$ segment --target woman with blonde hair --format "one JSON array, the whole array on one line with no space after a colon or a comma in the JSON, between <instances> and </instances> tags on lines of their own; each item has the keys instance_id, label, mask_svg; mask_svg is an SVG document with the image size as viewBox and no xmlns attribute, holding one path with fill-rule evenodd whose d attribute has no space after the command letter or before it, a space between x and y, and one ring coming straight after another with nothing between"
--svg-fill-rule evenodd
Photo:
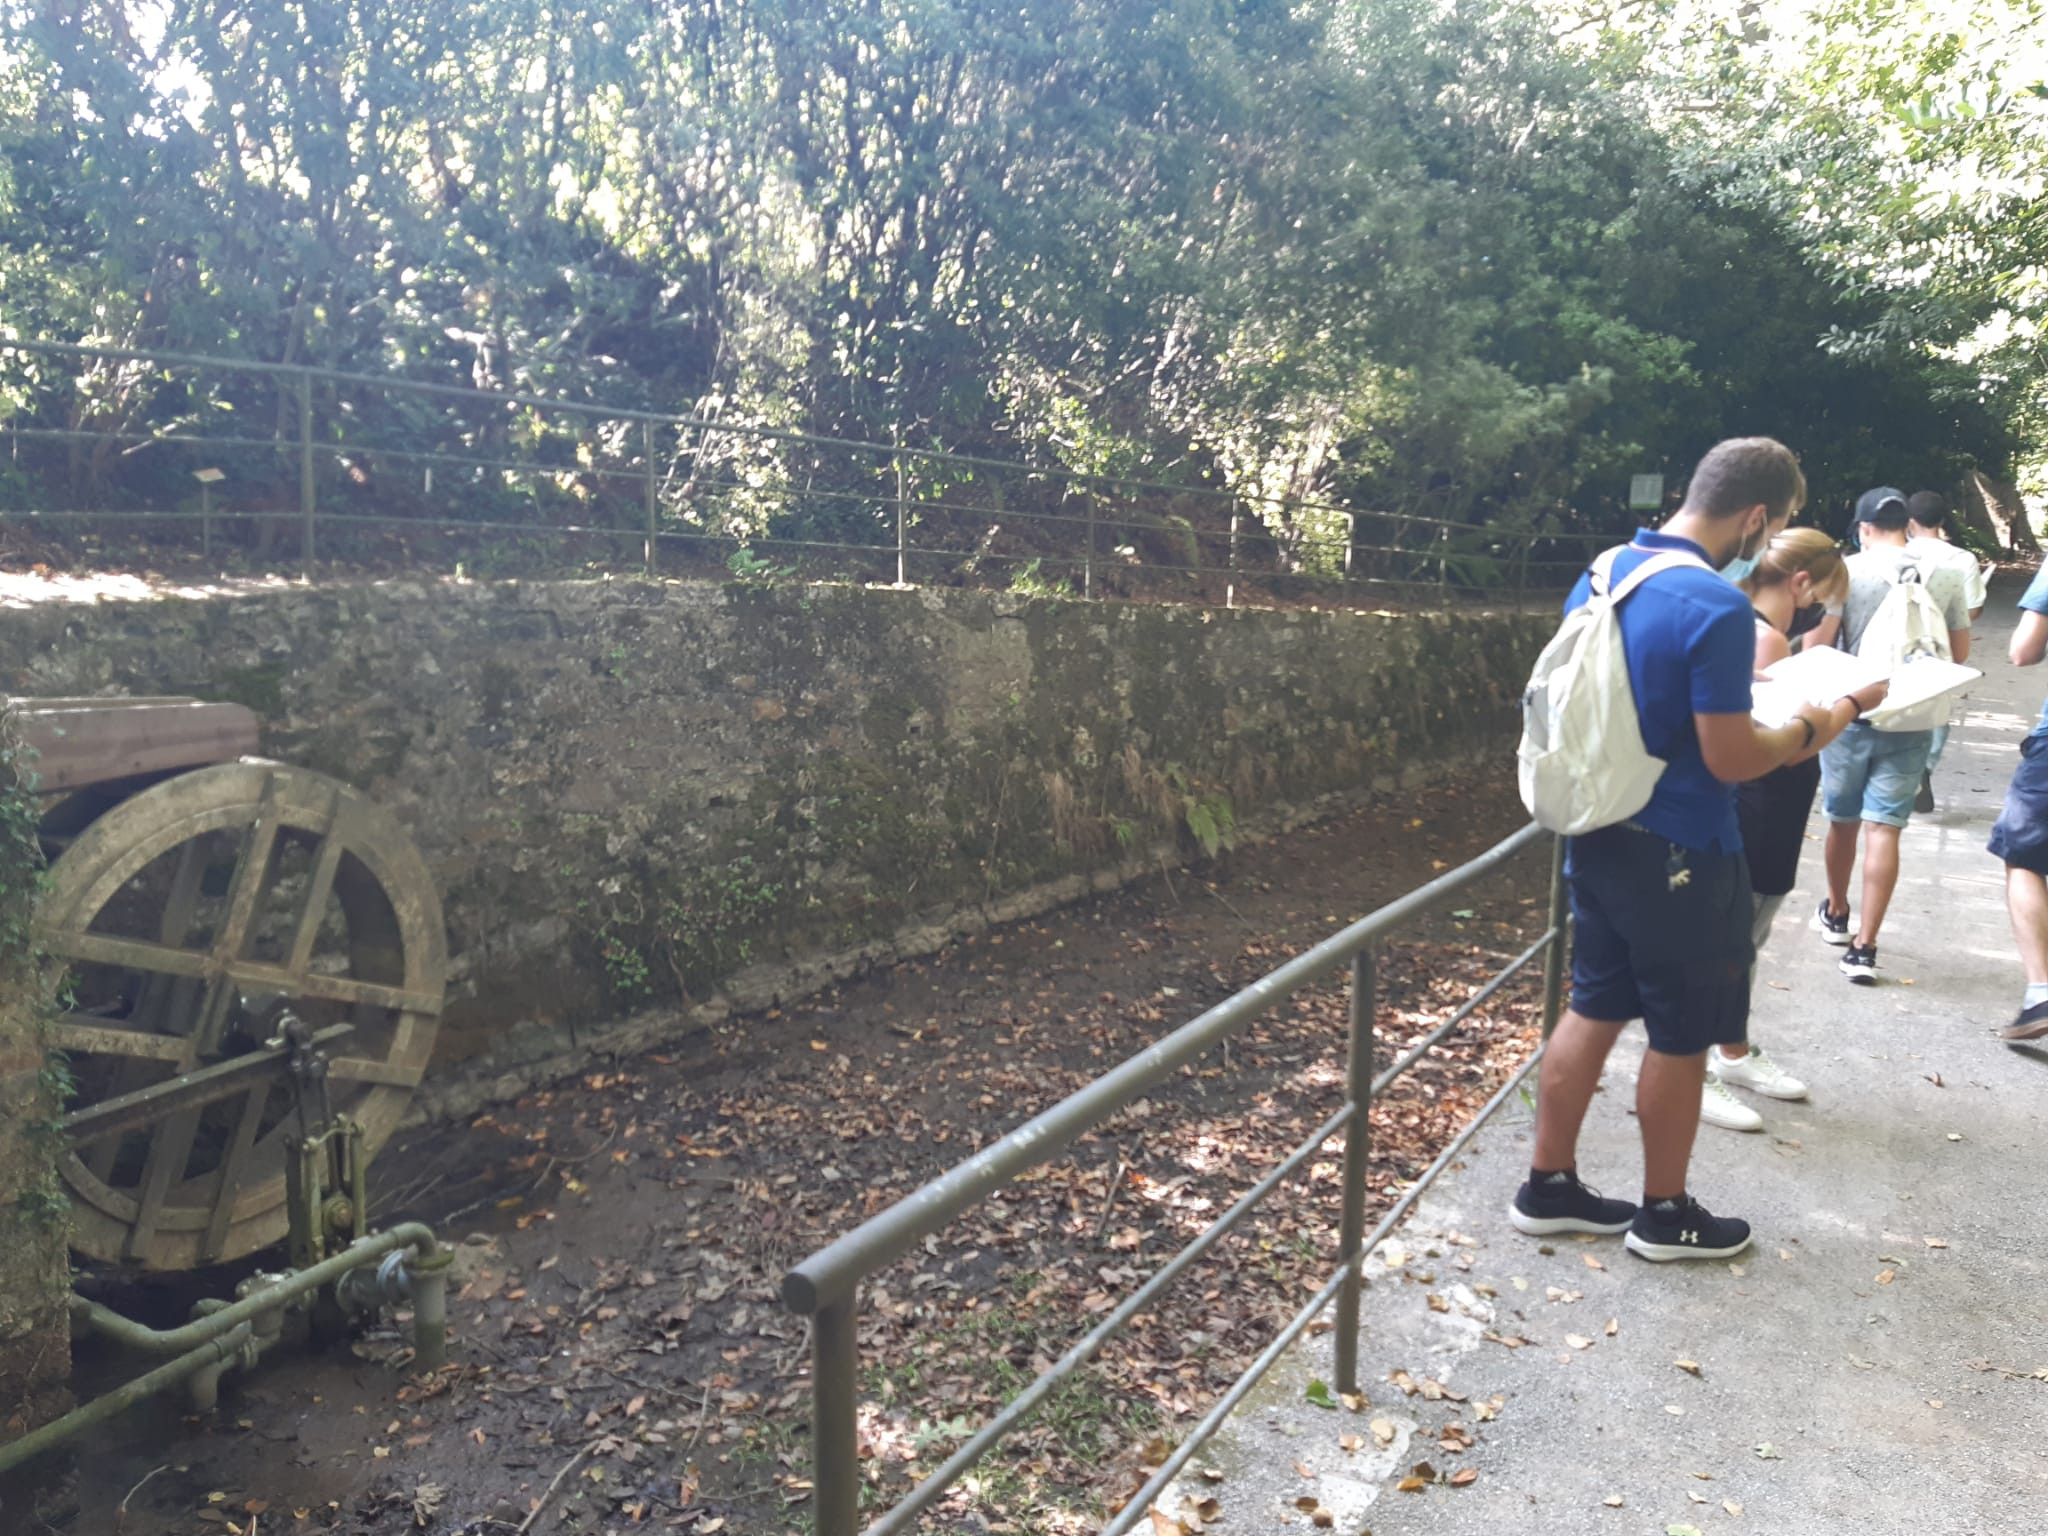
<instances>
[{"instance_id":1,"label":"woman with blonde hair","mask_svg":"<svg viewBox=\"0 0 2048 1536\"><path fill-rule=\"evenodd\" d=\"M1814 528L1795 528L1777 533L1740 584L1755 610L1755 670L1760 673L1793 652L1789 636L1813 630L1828 609L1845 601L1850 580L1846 565L1836 543ZM1753 942L1761 951L1777 912L1794 885L1807 823L1822 777L1817 755L1810 755L1737 787L1737 814L1749 867L1754 903ZM1757 1046L1721 1046L1711 1053L1701 1118L1727 1129L1761 1130L1762 1116L1728 1092L1729 1083L1777 1099L1794 1100L1806 1097L1807 1085L1785 1072ZM1883 684L1834 702L1832 728L1820 734L1829 740L1884 697Z\"/></svg>"}]
</instances>

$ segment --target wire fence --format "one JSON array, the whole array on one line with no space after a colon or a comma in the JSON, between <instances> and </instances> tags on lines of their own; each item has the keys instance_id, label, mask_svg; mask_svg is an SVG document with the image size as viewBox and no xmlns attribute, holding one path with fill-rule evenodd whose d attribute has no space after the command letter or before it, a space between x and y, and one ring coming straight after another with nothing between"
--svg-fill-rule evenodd
<instances>
[{"instance_id":1,"label":"wire fence","mask_svg":"<svg viewBox=\"0 0 2048 1536\"><path fill-rule=\"evenodd\" d=\"M1513 595L1561 590L1617 532L1493 526L975 455L564 399L299 365L0 338L1 527L91 546L127 537L150 550L250 571L311 570L320 561L491 575L567 569L829 578L910 585L984 585L1086 597L1144 597L1237 603L1337 595Z\"/></svg>"}]
</instances>

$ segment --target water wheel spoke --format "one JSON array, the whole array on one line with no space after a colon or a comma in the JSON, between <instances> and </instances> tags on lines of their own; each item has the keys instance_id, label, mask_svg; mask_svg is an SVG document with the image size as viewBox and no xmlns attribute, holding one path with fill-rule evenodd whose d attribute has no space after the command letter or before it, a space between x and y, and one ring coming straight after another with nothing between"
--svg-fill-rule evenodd
<instances>
[{"instance_id":1,"label":"water wheel spoke","mask_svg":"<svg viewBox=\"0 0 2048 1536\"><path fill-rule=\"evenodd\" d=\"M183 1062L189 1043L182 1037L110 1025L92 1015L65 1014L53 1026L53 1043L57 1049L71 1052L100 1054L177 1064Z\"/></svg>"},{"instance_id":2,"label":"water wheel spoke","mask_svg":"<svg viewBox=\"0 0 2048 1536\"><path fill-rule=\"evenodd\" d=\"M304 972L309 965L327 910L340 860L347 846L354 819L349 805L339 802L339 796L327 815L328 829L322 838L297 920L287 966L293 972Z\"/></svg>"},{"instance_id":3,"label":"water wheel spoke","mask_svg":"<svg viewBox=\"0 0 2048 1536\"><path fill-rule=\"evenodd\" d=\"M224 917L215 940L214 955L225 961L238 960L245 954L261 896L270 882L285 809L280 777L273 773L266 781L257 817L242 848L231 880ZM212 976L193 1035L198 1056L211 1056L223 1034L238 992L225 974Z\"/></svg>"},{"instance_id":4,"label":"water wheel spoke","mask_svg":"<svg viewBox=\"0 0 2048 1536\"><path fill-rule=\"evenodd\" d=\"M113 935L62 929L45 932L41 940L50 955L70 961L121 967L169 977L199 978L205 976L210 958L202 953L144 940L124 938Z\"/></svg>"},{"instance_id":5,"label":"water wheel spoke","mask_svg":"<svg viewBox=\"0 0 2048 1536\"><path fill-rule=\"evenodd\" d=\"M219 1169L211 1210L199 1254L201 1264L216 1263L223 1255L237 1200L241 1192L246 1171L251 1161L271 1084L261 1083L251 1089L245 1097L229 1150Z\"/></svg>"},{"instance_id":6,"label":"water wheel spoke","mask_svg":"<svg viewBox=\"0 0 2048 1536\"><path fill-rule=\"evenodd\" d=\"M275 992L294 998L367 1005L404 1011L437 1013L441 1002L440 993L368 981L353 977L310 973L295 973L284 968L253 962L242 962L228 966L227 975L242 988Z\"/></svg>"},{"instance_id":7,"label":"water wheel spoke","mask_svg":"<svg viewBox=\"0 0 2048 1536\"><path fill-rule=\"evenodd\" d=\"M151 1140L138 1197L137 1215L126 1240L126 1257L132 1260L146 1259L170 1189L183 1178L201 1118L200 1109L181 1110L162 1121Z\"/></svg>"},{"instance_id":8,"label":"water wheel spoke","mask_svg":"<svg viewBox=\"0 0 2048 1536\"><path fill-rule=\"evenodd\" d=\"M188 942L202 887L206 864L204 840L195 838L182 844L158 929L158 942L181 951ZM193 1005L192 988L178 986L178 979L162 972L147 973L130 1009L130 1018L149 1021L164 1034L184 1031L162 1028L159 1021L172 1009L187 1013Z\"/></svg>"},{"instance_id":9,"label":"water wheel spoke","mask_svg":"<svg viewBox=\"0 0 2048 1536\"><path fill-rule=\"evenodd\" d=\"M330 1062L329 1076L332 1081L410 1088L417 1085L423 1068L364 1058L341 1058Z\"/></svg>"}]
</instances>

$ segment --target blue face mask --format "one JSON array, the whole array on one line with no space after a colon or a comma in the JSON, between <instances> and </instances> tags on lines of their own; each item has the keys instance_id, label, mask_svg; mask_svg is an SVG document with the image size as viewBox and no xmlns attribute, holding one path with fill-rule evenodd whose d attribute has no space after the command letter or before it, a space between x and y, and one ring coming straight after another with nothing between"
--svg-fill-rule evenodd
<instances>
[{"instance_id":1,"label":"blue face mask","mask_svg":"<svg viewBox=\"0 0 2048 1536\"><path fill-rule=\"evenodd\" d=\"M1719 569L1721 574L1732 583L1739 583L1749 577L1758 566L1759 560L1755 557L1738 556Z\"/></svg>"}]
</instances>

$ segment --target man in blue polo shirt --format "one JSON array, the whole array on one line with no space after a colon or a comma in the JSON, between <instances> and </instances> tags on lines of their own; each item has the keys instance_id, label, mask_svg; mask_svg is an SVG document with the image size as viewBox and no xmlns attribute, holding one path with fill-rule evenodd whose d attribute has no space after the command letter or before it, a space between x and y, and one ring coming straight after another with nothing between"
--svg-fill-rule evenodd
<instances>
[{"instance_id":1,"label":"man in blue polo shirt","mask_svg":"<svg viewBox=\"0 0 2048 1536\"><path fill-rule=\"evenodd\" d=\"M1998 1033L2007 1041L2029 1041L2048 1036L2048 704L2044 704L2042 715L2020 746L2022 760L2015 770L1990 839L1989 851L2005 863L2009 916L2024 968L2025 986L2017 1018ZM2009 644L2009 659L2017 666L2035 666L2048 657L2048 563L2043 564L2018 602L2023 614Z\"/></svg>"},{"instance_id":2,"label":"man in blue polo shirt","mask_svg":"<svg viewBox=\"0 0 2048 1536\"><path fill-rule=\"evenodd\" d=\"M1686 1190L1709 1048L1743 1041L1747 1025L1753 906L1731 787L1819 749L1834 728L1833 715L1814 707L1784 726L1764 729L1751 718L1755 625L1747 597L1716 571L1754 558L1805 499L1804 478L1791 451L1769 438L1724 441L1705 454L1690 479L1682 507L1658 532L1643 532L1615 559L1610 578L1617 585L1641 561L1666 550L1690 554L1700 563L1657 573L1621 604L1620 625L1644 746L1667 763L1649 803L1630 821L1571 839L1567 867L1575 926L1571 1003L1547 1047L1541 1068L1536 1141L1530 1176L1513 1200L1509 1219L1524 1233L1626 1233L1629 1250L1652 1260L1727 1257L1749 1244L1747 1223L1709 1214ZM1577 1136L1611 1047L1628 1021L1639 1016L1649 1036L1636 1098L1644 1161L1643 1205L1603 1198L1576 1178ZM1587 601L1591 577L1581 577L1566 611Z\"/></svg>"}]
</instances>

